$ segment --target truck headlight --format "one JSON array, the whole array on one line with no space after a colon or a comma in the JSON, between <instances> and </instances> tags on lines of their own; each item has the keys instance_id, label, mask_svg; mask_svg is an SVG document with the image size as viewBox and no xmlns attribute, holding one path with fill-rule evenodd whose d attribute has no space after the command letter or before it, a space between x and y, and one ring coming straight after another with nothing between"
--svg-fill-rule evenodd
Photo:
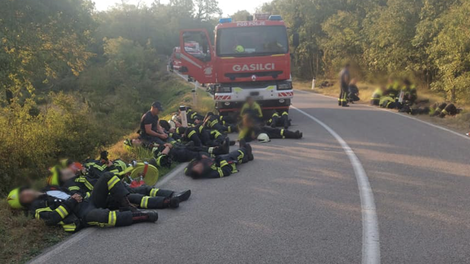
<instances>
[{"instance_id":1,"label":"truck headlight","mask_svg":"<svg viewBox=\"0 0 470 264\"><path fill-rule=\"evenodd\" d=\"M291 90L292 88L292 82L282 82L284 83L279 83L277 86L277 90Z\"/></svg>"},{"instance_id":2,"label":"truck headlight","mask_svg":"<svg viewBox=\"0 0 470 264\"><path fill-rule=\"evenodd\" d=\"M218 93L231 93L232 91L231 87L218 87L216 91Z\"/></svg>"}]
</instances>

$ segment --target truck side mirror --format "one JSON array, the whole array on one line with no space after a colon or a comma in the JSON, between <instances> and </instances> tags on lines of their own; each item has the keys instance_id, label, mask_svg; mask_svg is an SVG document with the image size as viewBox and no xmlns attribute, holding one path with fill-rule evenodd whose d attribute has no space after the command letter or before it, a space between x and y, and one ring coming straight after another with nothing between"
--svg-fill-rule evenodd
<instances>
[{"instance_id":1,"label":"truck side mirror","mask_svg":"<svg viewBox=\"0 0 470 264\"><path fill-rule=\"evenodd\" d=\"M297 48L300 44L300 38L298 33L296 32L294 33L293 34L293 46Z\"/></svg>"}]
</instances>

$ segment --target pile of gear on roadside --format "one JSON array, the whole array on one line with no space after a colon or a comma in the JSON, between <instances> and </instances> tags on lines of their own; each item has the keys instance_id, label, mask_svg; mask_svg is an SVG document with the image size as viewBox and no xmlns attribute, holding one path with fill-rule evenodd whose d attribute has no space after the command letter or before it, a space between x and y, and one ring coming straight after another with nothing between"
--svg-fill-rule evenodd
<instances>
[{"instance_id":1,"label":"pile of gear on roadside","mask_svg":"<svg viewBox=\"0 0 470 264\"><path fill-rule=\"evenodd\" d=\"M158 214L154 209L177 208L192 195L190 190L178 191L160 189L155 186L159 177L159 168L171 168L173 163L189 162L185 170L185 175L194 179L207 178L221 178L237 173L239 165L254 160L254 156L250 142L255 141L266 143L274 139L301 139L304 135L299 131L290 131L291 122L287 111L272 111L266 118L259 105L249 97L236 117L221 116L213 113L200 114L189 107L181 106L169 121L160 120L158 115L164 111L161 102L153 102L151 109L142 116L137 138L123 141L127 148L143 147L152 151L153 158L143 161L133 161L127 163L120 159L110 160L106 151L102 152L99 158L79 162L66 159L59 162L50 169L51 174L44 189L40 190L25 186L13 189L7 197L8 203L12 209L23 210L37 219L43 220L48 225L58 225L68 232L75 232L88 226L109 227L126 226L143 222L157 222ZM230 147L236 145L236 141L229 138L229 133L238 133L238 147L231 151Z\"/></svg>"},{"instance_id":2,"label":"pile of gear on roadside","mask_svg":"<svg viewBox=\"0 0 470 264\"><path fill-rule=\"evenodd\" d=\"M387 86L384 86L376 89L371 97L370 104L373 105L388 109L397 109L399 112L406 113L413 115L424 115L437 116L441 118L448 116L454 116L462 112L462 109L458 108L452 103L436 103L430 106L429 105L429 100L418 100L418 96L416 86L407 79L405 79L401 82L391 79L390 79Z\"/></svg>"}]
</instances>

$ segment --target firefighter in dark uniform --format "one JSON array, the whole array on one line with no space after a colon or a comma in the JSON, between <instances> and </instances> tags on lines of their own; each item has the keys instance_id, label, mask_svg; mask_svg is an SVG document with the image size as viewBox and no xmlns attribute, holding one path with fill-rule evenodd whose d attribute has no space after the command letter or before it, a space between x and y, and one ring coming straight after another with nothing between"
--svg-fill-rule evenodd
<instances>
[{"instance_id":1,"label":"firefighter in dark uniform","mask_svg":"<svg viewBox=\"0 0 470 264\"><path fill-rule=\"evenodd\" d=\"M273 111L273 112L270 119L267 121L267 125L272 127L273 128L280 127L284 127L284 129L288 129L291 124L291 119L290 121L288 113L287 111L283 111L280 115L277 111Z\"/></svg>"},{"instance_id":2,"label":"firefighter in dark uniform","mask_svg":"<svg viewBox=\"0 0 470 264\"><path fill-rule=\"evenodd\" d=\"M389 79L389 83L385 92L384 95L385 96L391 97L394 101L395 100L398 98L400 91L400 84L398 81L394 81L391 79Z\"/></svg>"},{"instance_id":3,"label":"firefighter in dark uniform","mask_svg":"<svg viewBox=\"0 0 470 264\"><path fill-rule=\"evenodd\" d=\"M153 209L178 208L180 202L188 200L191 194L190 190L178 193L168 190L162 190L157 188L153 188L149 186L143 186L134 188L124 185L124 186L130 193L128 199L130 203L144 209ZM87 174L76 173L70 167L60 169L59 166L55 166L52 170L52 174L49 178L48 182L50 186L58 186L64 191L72 195L76 193L80 194L83 197L89 197L100 177L106 172L100 171L95 167L91 168ZM112 209L119 209L118 201L109 198L107 208ZM116 167L121 166L119 163L123 161L118 161ZM123 184L122 181L116 184Z\"/></svg>"},{"instance_id":4,"label":"firefighter in dark uniform","mask_svg":"<svg viewBox=\"0 0 470 264\"><path fill-rule=\"evenodd\" d=\"M204 119L204 116L200 115L199 113L195 111L190 107L186 107L186 112L188 124L195 124L195 120L197 119L202 120ZM182 110L178 110L179 112Z\"/></svg>"},{"instance_id":5,"label":"firefighter in dark uniform","mask_svg":"<svg viewBox=\"0 0 470 264\"><path fill-rule=\"evenodd\" d=\"M172 161L181 162L188 162L192 160L197 157L201 153L208 153L215 156L220 155L228 154L231 147L227 144L219 147L209 147L201 146L203 147L189 146L174 146L170 144L166 144L154 149L153 152L156 162L156 166L160 167L162 165L158 164L164 156Z\"/></svg>"},{"instance_id":6,"label":"firefighter in dark uniform","mask_svg":"<svg viewBox=\"0 0 470 264\"><path fill-rule=\"evenodd\" d=\"M303 133L299 131L290 131L286 129L281 129L262 126L257 125L253 119L249 115L245 115L242 122L242 127L239 133L239 140L243 140L247 142L250 142L255 139L261 134L268 134L269 138L278 139L300 139L303 137Z\"/></svg>"},{"instance_id":7,"label":"firefighter in dark uniform","mask_svg":"<svg viewBox=\"0 0 470 264\"><path fill-rule=\"evenodd\" d=\"M431 113L431 116L440 116L438 117L443 118L446 116L454 116L458 114L461 110L456 107L453 103L441 103L439 104L435 104Z\"/></svg>"},{"instance_id":8,"label":"firefighter in dark uniform","mask_svg":"<svg viewBox=\"0 0 470 264\"><path fill-rule=\"evenodd\" d=\"M234 173L238 172L237 165L251 161L254 159L251 147L248 143L240 142L240 149L225 155L221 155L214 158L211 158L209 154L201 154L196 158L189 163L185 170L185 174L195 179L206 178L220 178L224 177L229 176Z\"/></svg>"},{"instance_id":9,"label":"firefighter in dark uniform","mask_svg":"<svg viewBox=\"0 0 470 264\"><path fill-rule=\"evenodd\" d=\"M396 100L394 97L386 96L382 96L380 100L379 104L381 108L394 109L397 107Z\"/></svg>"},{"instance_id":10,"label":"firefighter in dark uniform","mask_svg":"<svg viewBox=\"0 0 470 264\"><path fill-rule=\"evenodd\" d=\"M380 101L384 94L385 88L386 87L379 87L381 88L377 88L372 95L370 103L372 105L378 106L380 105Z\"/></svg>"},{"instance_id":11,"label":"firefighter in dark uniform","mask_svg":"<svg viewBox=\"0 0 470 264\"><path fill-rule=\"evenodd\" d=\"M404 83L404 86L401 91L404 93L403 99L406 105L412 106L415 103L418 98L416 86L413 84L407 79L405 79L403 83Z\"/></svg>"},{"instance_id":12,"label":"firefighter in dark uniform","mask_svg":"<svg viewBox=\"0 0 470 264\"><path fill-rule=\"evenodd\" d=\"M216 130L223 133L228 133L235 132L235 128L237 128L233 125L222 125L223 121L220 121L219 116L216 115L211 112L209 112L205 117L204 121L204 125L206 129L212 130Z\"/></svg>"},{"instance_id":13,"label":"firefighter in dark uniform","mask_svg":"<svg viewBox=\"0 0 470 264\"><path fill-rule=\"evenodd\" d=\"M350 66L349 64L346 64L344 68L340 73L340 92L339 96L338 103L339 106L348 107L348 102L347 98L348 92L348 88L350 81L350 74L349 70Z\"/></svg>"},{"instance_id":14,"label":"firefighter in dark uniform","mask_svg":"<svg viewBox=\"0 0 470 264\"><path fill-rule=\"evenodd\" d=\"M105 173L96 183L90 197L84 198L78 194L70 195L63 191L50 189L43 192L36 191L29 188L18 188L11 191L7 198L9 204L12 208L28 210L33 214L36 219L41 219L48 225L61 225L66 232L74 232L79 230L84 227L91 226L109 227L126 226L141 222L156 222L159 215L155 212L143 212L133 211L131 206L127 198L129 194L128 190L120 183L120 179L111 173ZM121 207L130 209L126 211L113 211L107 208L108 198L121 202Z\"/></svg>"},{"instance_id":15,"label":"firefighter in dark uniform","mask_svg":"<svg viewBox=\"0 0 470 264\"><path fill-rule=\"evenodd\" d=\"M245 102L240 111L240 117L244 118L243 117L248 114L252 118L257 122L261 122L263 118L263 115L262 110L260 106L252 97L248 97Z\"/></svg>"}]
</instances>

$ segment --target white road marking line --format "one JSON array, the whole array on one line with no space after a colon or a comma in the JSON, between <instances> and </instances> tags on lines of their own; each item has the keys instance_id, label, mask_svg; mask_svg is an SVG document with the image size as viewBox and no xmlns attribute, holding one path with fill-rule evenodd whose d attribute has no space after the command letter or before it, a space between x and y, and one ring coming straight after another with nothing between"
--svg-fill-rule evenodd
<instances>
[{"instance_id":1,"label":"white road marking line","mask_svg":"<svg viewBox=\"0 0 470 264\"><path fill-rule=\"evenodd\" d=\"M406 115L402 113L392 111L392 110L388 109L384 109L382 108L360 103L362 104L357 104L359 105L368 107L387 112L393 114L399 115L399 116L417 121L439 129L453 134L466 139L470 139L470 137L467 136L452 130L439 125L434 124L423 120L421 120L412 116ZM304 94L311 94L316 95L327 98L336 99L338 99L335 97L321 94L310 92L302 91L299 93ZM295 91L298 92L300 91Z\"/></svg>"},{"instance_id":2,"label":"white road marking line","mask_svg":"<svg viewBox=\"0 0 470 264\"><path fill-rule=\"evenodd\" d=\"M48 263L50 259L59 255L59 254L89 235L92 234L95 229L90 227L80 231L79 232L63 242L62 242L49 251L42 254L27 263ZM186 163L183 163L174 168L171 173L167 175L160 181L154 187L160 187L164 185L169 181L176 176L181 172L182 172L186 165Z\"/></svg>"},{"instance_id":3,"label":"white road marking line","mask_svg":"<svg viewBox=\"0 0 470 264\"><path fill-rule=\"evenodd\" d=\"M339 136L336 132L323 122L311 115L295 107L291 107L316 122L329 132L339 143L347 155L354 170L354 172L358 186L360 196L362 217L362 264L376 264L380 263L380 246L378 222L374 197L369 181L368 177L360 161L354 152L341 136Z\"/></svg>"}]
</instances>

